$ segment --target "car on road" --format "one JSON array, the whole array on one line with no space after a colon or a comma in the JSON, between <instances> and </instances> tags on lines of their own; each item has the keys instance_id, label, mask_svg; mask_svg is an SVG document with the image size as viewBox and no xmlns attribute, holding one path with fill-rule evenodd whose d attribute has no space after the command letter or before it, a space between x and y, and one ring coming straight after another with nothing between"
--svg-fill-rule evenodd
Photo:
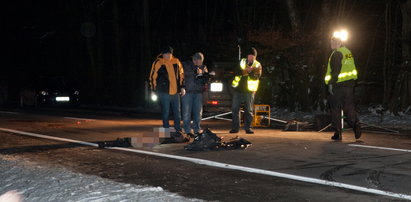
<instances>
[{"instance_id":1,"label":"car on road","mask_svg":"<svg viewBox=\"0 0 411 202\"><path fill-rule=\"evenodd\" d=\"M212 113L212 114L228 112L231 111L231 106L233 90L231 86L231 83L234 77L234 73L233 70L236 65L235 63L225 62L213 62L209 71L214 71L216 76L213 76L210 83L208 84L207 89L203 94L203 111L206 113Z\"/></svg>"},{"instance_id":2,"label":"car on road","mask_svg":"<svg viewBox=\"0 0 411 202\"><path fill-rule=\"evenodd\" d=\"M79 98L80 93L77 87L72 83L67 82L65 78L61 76L53 76L51 77L40 77L36 80L32 86L27 86L21 89L19 95L19 103L20 107L31 106L37 107L38 106L57 106L70 105L77 106L79 103Z\"/></svg>"}]
</instances>

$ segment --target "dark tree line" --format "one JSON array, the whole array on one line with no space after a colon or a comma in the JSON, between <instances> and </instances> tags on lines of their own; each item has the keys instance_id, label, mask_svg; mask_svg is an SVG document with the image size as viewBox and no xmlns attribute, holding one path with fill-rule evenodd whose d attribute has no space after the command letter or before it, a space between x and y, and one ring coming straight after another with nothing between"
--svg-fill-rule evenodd
<instances>
[{"instance_id":1,"label":"dark tree line","mask_svg":"<svg viewBox=\"0 0 411 202\"><path fill-rule=\"evenodd\" d=\"M358 101L362 104L381 103L392 111L404 111L411 104L410 49L410 33L411 27L410 0L362 0L324 0L320 1L270 0L231 0L219 1L215 0L183 1L162 0L156 1L142 0L138 1L126 0L78 0L76 1L30 1L18 2L7 7L10 23L6 26L11 43L10 54L19 55L11 57L9 63L15 65L14 74L26 71L28 75L39 74L62 74L80 83L84 98L87 103L95 104L125 106L141 106L145 103L144 88L151 64L163 46L170 45L175 49L175 55L182 60L188 59L194 52L201 51L206 54L206 63L210 64L217 61L234 62L238 60L238 47L255 46L258 50L258 57L264 67L264 72L257 101L292 110L302 110L307 111L326 108L325 104L326 94L324 88L323 79L330 50L328 42L333 30L341 25L350 31L350 39L347 45L353 52L360 75L357 89ZM25 57L26 61L18 60Z\"/></svg>"}]
</instances>

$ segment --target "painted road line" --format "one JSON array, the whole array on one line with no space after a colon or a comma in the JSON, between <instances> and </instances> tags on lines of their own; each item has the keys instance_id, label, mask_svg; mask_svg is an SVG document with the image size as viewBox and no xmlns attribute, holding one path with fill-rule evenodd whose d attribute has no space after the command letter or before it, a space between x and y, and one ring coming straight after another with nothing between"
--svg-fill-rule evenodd
<instances>
[{"instance_id":1,"label":"painted road line","mask_svg":"<svg viewBox=\"0 0 411 202\"><path fill-rule=\"evenodd\" d=\"M330 181L307 177L283 173L267 170L224 163L201 159L168 154L135 149L128 148L114 147L108 148L108 149L124 151L167 158L191 162L196 164L219 168L264 175L269 176L276 177L298 181L323 185L353 190L355 191L369 193L403 199L411 200L411 195L409 195L398 193L375 189L348 184ZM0 128L0 131L8 132L13 133L30 136L61 141L76 143L91 146L98 147L98 144L75 140L55 137L33 133L4 128Z\"/></svg>"},{"instance_id":2,"label":"painted road line","mask_svg":"<svg viewBox=\"0 0 411 202\"><path fill-rule=\"evenodd\" d=\"M20 114L17 112L3 111L0 111L0 113L7 114Z\"/></svg>"},{"instance_id":3,"label":"painted road line","mask_svg":"<svg viewBox=\"0 0 411 202\"><path fill-rule=\"evenodd\" d=\"M353 144L349 144L349 146L356 147L368 148L372 149L376 149L387 150L394 151L407 152L411 152L411 150L403 149L391 148L387 147L371 146L363 145Z\"/></svg>"},{"instance_id":4,"label":"painted road line","mask_svg":"<svg viewBox=\"0 0 411 202\"><path fill-rule=\"evenodd\" d=\"M92 121L96 121L96 119L81 118L75 117L64 117L62 118L69 119L77 120Z\"/></svg>"},{"instance_id":5,"label":"painted road line","mask_svg":"<svg viewBox=\"0 0 411 202\"><path fill-rule=\"evenodd\" d=\"M4 128L0 128L0 131L8 132L18 134L24 135L41 138L46 139L55 140L59 141L75 143L89 146L93 146L98 147L98 144L94 143L87 142L70 139L64 138L55 137L51 136L34 133L21 131L10 129Z\"/></svg>"}]
</instances>

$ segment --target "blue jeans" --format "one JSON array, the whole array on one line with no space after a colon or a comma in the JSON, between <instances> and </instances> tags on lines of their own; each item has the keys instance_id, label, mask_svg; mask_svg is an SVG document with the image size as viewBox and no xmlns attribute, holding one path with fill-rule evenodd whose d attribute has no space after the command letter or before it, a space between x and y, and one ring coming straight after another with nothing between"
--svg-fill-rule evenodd
<instances>
[{"instance_id":1,"label":"blue jeans","mask_svg":"<svg viewBox=\"0 0 411 202\"><path fill-rule=\"evenodd\" d=\"M185 133L190 133L191 131L191 120L193 120L193 123L192 128L194 133L198 133L201 129L200 124L202 116L202 93L187 93L186 95L182 97L183 120L183 126Z\"/></svg>"},{"instance_id":2,"label":"blue jeans","mask_svg":"<svg viewBox=\"0 0 411 202\"><path fill-rule=\"evenodd\" d=\"M251 128L251 124L253 117L253 113L254 99L255 93L253 92L239 92L235 91L233 95L232 102L232 129L237 130L239 130L240 126L240 107L242 102L244 102L244 106L245 110L244 115L244 129L246 130Z\"/></svg>"},{"instance_id":3,"label":"blue jeans","mask_svg":"<svg viewBox=\"0 0 411 202\"><path fill-rule=\"evenodd\" d=\"M163 125L164 128L168 128L170 127L169 123L170 103L173 114L174 122L174 127L177 131L181 131L180 120L181 122L180 102L180 94L170 95L167 93L161 92L157 92L159 98L161 109Z\"/></svg>"}]
</instances>

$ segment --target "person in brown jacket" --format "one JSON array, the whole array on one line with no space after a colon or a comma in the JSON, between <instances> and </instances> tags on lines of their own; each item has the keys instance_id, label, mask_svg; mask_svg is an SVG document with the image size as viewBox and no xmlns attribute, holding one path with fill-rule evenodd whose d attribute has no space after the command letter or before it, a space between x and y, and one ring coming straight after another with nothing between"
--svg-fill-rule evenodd
<instances>
[{"instance_id":1,"label":"person in brown jacket","mask_svg":"<svg viewBox=\"0 0 411 202\"><path fill-rule=\"evenodd\" d=\"M183 95L185 94L184 83L184 71L181 63L178 58L173 56L173 48L169 46L164 48L161 53L156 59L153 63L150 74L150 82L151 90L157 94L160 102L162 117L163 124L163 128L169 128L169 118L170 104L173 113L174 123L174 127L177 132L181 132L181 127L180 123L181 119L180 94Z\"/></svg>"}]
</instances>

